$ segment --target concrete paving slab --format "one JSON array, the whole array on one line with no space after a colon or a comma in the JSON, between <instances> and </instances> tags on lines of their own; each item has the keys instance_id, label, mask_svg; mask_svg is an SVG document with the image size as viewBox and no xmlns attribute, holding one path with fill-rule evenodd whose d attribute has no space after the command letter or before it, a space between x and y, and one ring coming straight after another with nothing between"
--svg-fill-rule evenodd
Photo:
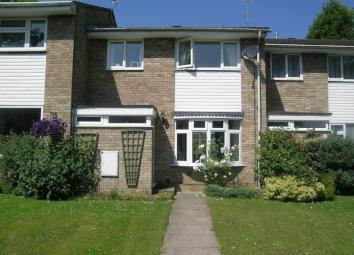
<instances>
[{"instance_id":1,"label":"concrete paving slab","mask_svg":"<svg viewBox=\"0 0 354 255\"><path fill-rule=\"evenodd\" d=\"M161 252L162 255L182 255L186 254L191 255L220 255L219 245L212 227L212 220L206 203L205 196L201 193L179 192L176 197L170 217L169 224Z\"/></svg>"}]
</instances>

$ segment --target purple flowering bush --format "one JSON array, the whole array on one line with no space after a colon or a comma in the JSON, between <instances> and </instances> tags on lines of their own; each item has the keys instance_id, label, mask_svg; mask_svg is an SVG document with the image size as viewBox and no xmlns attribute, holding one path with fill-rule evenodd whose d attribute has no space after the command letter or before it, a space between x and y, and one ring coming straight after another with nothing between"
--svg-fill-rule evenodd
<instances>
[{"instance_id":1,"label":"purple flowering bush","mask_svg":"<svg viewBox=\"0 0 354 255\"><path fill-rule=\"evenodd\" d=\"M53 118L49 119L45 118L44 119L34 122L32 130L32 135L36 137L44 137L48 136L50 137L54 140L59 140L63 139L67 126L66 122L59 118Z\"/></svg>"}]
</instances>

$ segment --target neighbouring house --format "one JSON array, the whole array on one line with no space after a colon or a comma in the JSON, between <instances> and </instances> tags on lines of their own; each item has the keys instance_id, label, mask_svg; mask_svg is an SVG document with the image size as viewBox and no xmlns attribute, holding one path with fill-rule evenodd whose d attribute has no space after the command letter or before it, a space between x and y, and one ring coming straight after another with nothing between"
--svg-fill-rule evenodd
<instances>
[{"instance_id":1,"label":"neighbouring house","mask_svg":"<svg viewBox=\"0 0 354 255\"><path fill-rule=\"evenodd\" d=\"M124 28L117 26L112 10L77 2L61 2L12 3L0 3L0 134L28 131L34 121L54 113L68 122L71 134L97 134L101 161L101 177L100 190L104 192L114 189L126 189L151 190L154 185L199 184L202 179L193 170L193 164L199 158L196 149L199 145L218 139L228 146L238 145L239 154L233 163L236 183L255 185L256 148L259 131L281 127L299 132L310 130L325 133L334 132L338 135L354 138L354 41L275 39L266 39L267 35L271 30L266 27L149 27Z\"/></svg>"}]
</instances>

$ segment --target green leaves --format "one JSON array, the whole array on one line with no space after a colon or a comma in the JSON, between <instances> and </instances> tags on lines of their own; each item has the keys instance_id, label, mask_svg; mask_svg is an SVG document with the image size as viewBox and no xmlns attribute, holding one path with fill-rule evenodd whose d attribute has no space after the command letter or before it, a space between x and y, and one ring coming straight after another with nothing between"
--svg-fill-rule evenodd
<instances>
[{"instance_id":1,"label":"green leaves","mask_svg":"<svg viewBox=\"0 0 354 255\"><path fill-rule=\"evenodd\" d=\"M336 0L332 0L324 5L322 13L318 15L314 22L310 27L307 37L309 39L354 39L354 11L342 4Z\"/></svg>"},{"instance_id":2,"label":"green leaves","mask_svg":"<svg viewBox=\"0 0 354 255\"><path fill-rule=\"evenodd\" d=\"M95 144L93 140L85 140L69 138L59 142L54 142L50 139L39 139L29 135L21 135L23 136L12 135L0 142L0 154L3 155L0 160L1 165L0 174L1 178L7 185L11 187L13 193L28 197L33 197L39 199L63 199L83 194L88 192L95 188L98 183L99 178L97 174Z\"/></svg>"}]
</instances>

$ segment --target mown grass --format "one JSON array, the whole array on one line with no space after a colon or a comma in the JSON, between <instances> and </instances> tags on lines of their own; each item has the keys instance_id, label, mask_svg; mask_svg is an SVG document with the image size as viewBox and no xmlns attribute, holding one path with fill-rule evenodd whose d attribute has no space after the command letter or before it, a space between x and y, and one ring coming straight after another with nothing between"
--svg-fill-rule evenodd
<instances>
[{"instance_id":1,"label":"mown grass","mask_svg":"<svg viewBox=\"0 0 354 255\"><path fill-rule=\"evenodd\" d=\"M271 254L327 254L336 255L354 254L354 197L337 197L335 201L309 204L299 203L288 203L258 199L243 200L241 199L221 199L209 198L208 203L212 216L215 231L222 249L222 254L260 254L264 255Z\"/></svg>"},{"instance_id":2,"label":"mown grass","mask_svg":"<svg viewBox=\"0 0 354 255\"><path fill-rule=\"evenodd\" d=\"M170 212L172 202L152 201L154 202L134 201L98 200L81 199L70 201L41 201L0 194L0 254L130 254L159 254Z\"/></svg>"}]
</instances>

